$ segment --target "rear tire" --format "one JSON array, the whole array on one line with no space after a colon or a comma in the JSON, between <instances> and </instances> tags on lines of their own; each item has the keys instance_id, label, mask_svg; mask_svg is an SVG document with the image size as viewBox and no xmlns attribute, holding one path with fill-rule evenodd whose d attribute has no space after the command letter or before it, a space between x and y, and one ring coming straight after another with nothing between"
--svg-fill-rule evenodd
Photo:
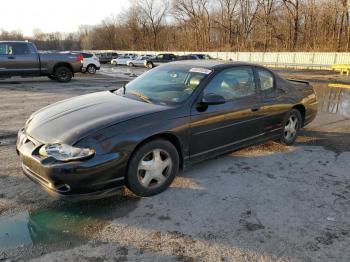
<instances>
[{"instance_id":1,"label":"rear tire","mask_svg":"<svg viewBox=\"0 0 350 262\"><path fill-rule=\"evenodd\" d=\"M160 139L157 139L149 142L141 146L131 157L128 167L126 178L126 185L136 195L143 197L153 196L162 192L168 188L177 174L179 169L179 155L173 144L168 141Z\"/></svg>"},{"instance_id":2,"label":"rear tire","mask_svg":"<svg viewBox=\"0 0 350 262\"><path fill-rule=\"evenodd\" d=\"M154 68L154 64L152 62L148 62L147 64L147 68L150 69Z\"/></svg>"},{"instance_id":3,"label":"rear tire","mask_svg":"<svg viewBox=\"0 0 350 262\"><path fill-rule=\"evenodd\" d=\"M96 70L97 71L95 66L94 65L90 65L86 68L86 72L88 72L90 74L96 74Z\"/></svg>"},{"instance_id":4,"label":"rear tire","mask_svg":"<svg viewBox=\"0 0 350 262\"><path fill-rule=\"evenodd\" d=\"M65 83L70 82L73 76L72 70L69 67L65 66L58 66L55 71L55 75L54 75L58 82Z\"/></svg>"},{"instance_id":5,"label":"rear tire","mask_svg":"<svg viewBox=\"0 0 350 262\"><path fill-rule=\"evenodd\" d=\"M294 143L297 138L299 131L302 126L302 117L300 111L296 110L297 109L292 109L285 117L282 125L282 129L281 133L280 142L285 145L290 145L294 144Z\"/></svg>"}]
</instances>

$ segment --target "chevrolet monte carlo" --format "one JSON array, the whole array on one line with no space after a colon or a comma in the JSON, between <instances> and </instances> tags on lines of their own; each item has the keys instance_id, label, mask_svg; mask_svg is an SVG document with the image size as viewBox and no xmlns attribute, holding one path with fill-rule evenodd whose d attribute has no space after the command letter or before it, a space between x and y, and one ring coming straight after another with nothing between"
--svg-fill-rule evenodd
<instances>
[{"instance_id":1,"label":"chevrolet monte carlo","mask_svg":"<svg viewBox=\"0 0 350 262\"><path fill-rule=\"evenodd\" d=\"M279 140L282 144L290 145L294 143L301 128L313 121L317 113L317 98L311 85L306 82L294 80L284 80L277 74L262 66L242 63L227 63L220 61L180 61L167 64L151 70L119 89L80 96L56 103L33 113L18 134L17 149L24 174L40 185L51 195L64 199L86 199L107 197L115 193L125 185L138 196L151 196L165 190L172 182L179 170L197 162L269 140Z\"/></svg>"}]
</instances>

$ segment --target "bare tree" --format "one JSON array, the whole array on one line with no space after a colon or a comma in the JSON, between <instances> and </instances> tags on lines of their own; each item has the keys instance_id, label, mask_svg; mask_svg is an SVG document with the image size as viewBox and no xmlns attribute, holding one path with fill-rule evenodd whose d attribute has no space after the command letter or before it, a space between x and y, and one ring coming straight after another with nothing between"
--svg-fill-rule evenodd
<instances>
[{"instance_id":1,"label":"bare tree","mask_svg":"<svg viewBox=\"0 0 350 262\"><path fill-rule=\"evenodd\" d=\"M141 11L140 15L141 19L145 26L148 26L153 36L153 48L156 49L158 48L159 35L162 29L162 26L168 13L169 9L169 2L165 0L166 1L148 0L137 0L136 7Z\"/></svg>"},{"instance_id":2,"label":"bare tree","mask_svg":"<svg viewBox=\"0 0 350 262\"><path fill-rule=\"evenodd\" d=\"M286 8L288 11L289 15L290 15L293 26L292 49L294 50L296 49L298 42L299 33L300 13L301 1L299 0L283 0L283 3Z\"/></svg>"},{"instance_id":3,"label":"bare tree","mask_svg":"<svg viewBox=\"0 0 350 262\"><path fill-rule=\"evenodd\" d=\"M259 2L252 0L239 0L240 9L241 29L241 47L246 48L248 47L251 41L250 37L251 33L254 29L255 23L260 6Z\"/></svg>"},{"instance_id":4,"label":"bare tree","mask_svg":"<svg viewBox=\"0 0 350 262\"><path fill-rule=\"evenodd\" d=\"M274 19L274 15L276 4L276 0L257 0L261 8L261 13L259 17L262 22L263 22L264 26L264 51L266 51L268 47L270 37L269 36L274 29L274 25L273 23Z\"/></svg>"},{"instance_id":5,"label":"bare tree","mask_svg":"<svg viewBox=\"0 0 350 262\"><path fill-rule=\"evenodd\" d=\"M204 50L210 45L211 39L211 18L209 10L209 0L173 0L173 12L176 18L191 27L195 36L196 48L200 48Z\"/></svg>"},{"instance_id":6,"label":"bare tree","mask_svg":"<svg viewBox=\"0 0 350 262\"><path fill-rule=\"evenodd\" d=\"M238 0L218 0L219 4L218 19L215 19L215 23L219 25L222 28L223 32L224 43L230 44L228 45L231 49L234 45L234 35L238 33L237 22L237 17L238 9L237 11L238 4Z\"/></svg>"},{"instance_id":7,"label":"bare tree","mask_svg":"<svg viewBox=\"0 0 350 262\"><path fill-rule=\"evenodd\" d=\"M349 29L349 13L348 9L349 7L348 0L340 0L341 6L341 10L340 23L338 32L337 43L337 51L340 51L341 49L342 39L344 34L346 36L347 40L347 50L349 47L349 35L348 37ZM345 34L344 33L345 30Z\"/></svg>"}]
</instances>

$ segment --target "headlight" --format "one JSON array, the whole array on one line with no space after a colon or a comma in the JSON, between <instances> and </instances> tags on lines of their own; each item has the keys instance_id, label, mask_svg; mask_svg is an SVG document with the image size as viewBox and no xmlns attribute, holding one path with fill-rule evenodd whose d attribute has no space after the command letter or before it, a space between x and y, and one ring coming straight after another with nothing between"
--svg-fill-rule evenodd
<instances>
[{"instance_id":1,"label":"headlight","mask_svg":"<svg viewBox=\"0 0 350 262\"><path fill-rule=\"evenodd\" d=\"M47 157L50 156L54 158L59 161L70 161L84 159L89 157L95 154L95 150L87 148L79 148L64 144L49 144L42 146L39 151L39 155Z\"/></svg>"}]
</instances>

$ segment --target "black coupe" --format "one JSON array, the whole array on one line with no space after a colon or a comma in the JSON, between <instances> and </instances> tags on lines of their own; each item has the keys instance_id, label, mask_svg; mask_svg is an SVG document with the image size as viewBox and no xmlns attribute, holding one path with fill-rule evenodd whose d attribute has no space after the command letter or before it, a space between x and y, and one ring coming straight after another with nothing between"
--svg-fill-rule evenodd
<instances>
[{"instance_id":1,"label":"black coupe","mask_svg":"<svg viewBox=\"0 0 350 262\"><path fill-rule=\"evenodd\" d=\"M284 80L275 73L261 66L242 63L227 63L220 61L184 61L170 63L148 71L122 88L115 90L95 93L72 98L49 106L33 114L18 135L17 148L25 175L42 186L50 195L73 199L98 198L109 196L125 185L138 196L150 196L161 192L169 186L179 170L197 162L268 140L277 139L288 146L296 140L299 129L311 122L317 114L317 100L313 88L306 82L291 80Z\"/></svg>"}]
</instances>

